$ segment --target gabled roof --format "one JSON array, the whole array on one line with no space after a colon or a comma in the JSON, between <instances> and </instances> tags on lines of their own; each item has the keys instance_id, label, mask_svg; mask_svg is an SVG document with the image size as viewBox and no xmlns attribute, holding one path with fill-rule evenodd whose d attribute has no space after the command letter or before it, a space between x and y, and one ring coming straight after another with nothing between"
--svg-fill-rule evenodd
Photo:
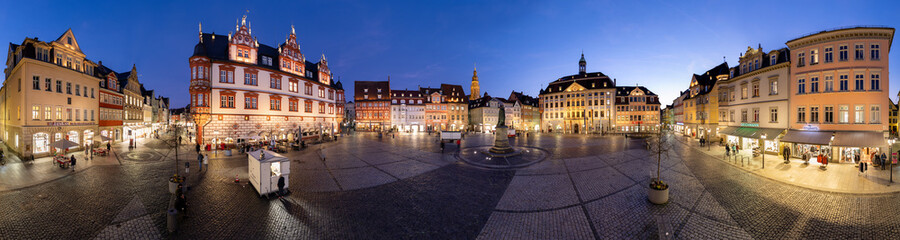
<instances>
[{"instance_id":1,"label":"gabled roof","mask_svg":"<svg viewBox=\"0 0 900 240\"><path fill-rule=\"evenodd\" d=\"M615 87L615 83L607 76L600 72L595 72L591 73L581 74L566 76L558 79L552 82L545 88L540 91L540 94L554 93L564 91L574 83L576 83L588 89L612 88Z\"/></svg>"},{"instance_id":2,"label":"gabled roof","mask_svg":"<svg viewBox=\"0 0 900 240\"><path fill-rule=\"evenodd\" d=\"M231 62L228 55L228 47L229 45L228 36L208 33L202 33L200 36L200 42L195 45L193 55L191 56L203 56L217 61L226 62ZM257 50L258 55L257 62L255 66L265 68L284 73L280 71L280 55L277 49L266 44L259 43ZM305 68L311 72L312 72L312 76L306 76L304 72L300 77L307 77L317 82L318 82L318 67L316 63L305 61ZM272 58L272 66L262 64L262 56L267 56Z\"/></svg>"},{"instance_id":3,"label":"gabled roof","mask_svg":"<svg viewBox=\"0 0 900 240\"><path fill-rule=\"evenodd\" d=\"M462 86L461 85L445 84L441 84L441 92L445 97L445 102L462 103L466 102L467 97Z\"/></svg>"},{"instance_id":4,"label":"gabled roof","mask_svg":"<svg viewBox=\"0 0 900 240\"><path fill-rule=\"evenodd\" d=\"M354 88L355 88L354 95L357 101L366 100L390 101L390 86L389 81L356 81ZM381 95L383 94L381 99L377 99L377 89L382 89ZM367 100L364 96L368 96ZM370 89L367 92L366 89Z\"/></svg>"},{"instance_id":5,"label":"gabled roof","mask_svg":"<svg viewBox=\"0 0 900 240\"><path fill-rule=\"evenodd\" d=\"M539 106L539 101L536 99L521 92L512 91L509 98L510 101L516 101L523 105L535 106L535 107Z\"/></svg>"},{"instance_id":6,"label":"gabled roof","mask_svg":"<svg viewBox=\"0 0 900 240\"><path fill-rule=\"evenodd\" d=\"M624 86L620 87L616 87L616 105L625 105L629 104L630 100L627 96L630 96L631 92L637 89L641 90L644 94L643 96L650 96L647 98L645 98L647 104L660 104L658 96L647 88L643 86Z\"/></svg>"}]
</instances>

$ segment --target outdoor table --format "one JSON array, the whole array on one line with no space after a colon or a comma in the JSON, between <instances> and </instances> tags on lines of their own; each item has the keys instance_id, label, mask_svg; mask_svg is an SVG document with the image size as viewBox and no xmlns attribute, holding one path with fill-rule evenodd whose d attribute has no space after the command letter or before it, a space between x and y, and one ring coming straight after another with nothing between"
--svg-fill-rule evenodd
<instances>
[{"instance_id":1,"label":"outdoor table","mask_svg":"<svg viewBox=\"0 0 900 240\"><path fill-rule=\"evenodd\" d=\"M61 156L63 157L57 156L53 158L55 164L61 168L68 168L70 163L70 161L67 157Z\"/></svg>"}]
</instances>

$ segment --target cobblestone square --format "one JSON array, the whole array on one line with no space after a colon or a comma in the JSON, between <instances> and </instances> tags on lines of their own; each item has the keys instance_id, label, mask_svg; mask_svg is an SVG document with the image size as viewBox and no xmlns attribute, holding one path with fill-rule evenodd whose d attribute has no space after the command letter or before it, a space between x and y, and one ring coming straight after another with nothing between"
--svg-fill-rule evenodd
<instances>
[{"instance_id":1,"label":"cobblestone square","mask_svg":"<svg viewBox=\"0 0 900 240\"><path fill-rule=\"evenodd\" d=\"M655 238L667 233L676 239L891 238L900 235L896 223L900 220L899 193L865 194L832 193L801 187L763 177L698 149L695 142L676 141L676 153L661 161L661 176L670 186L670 202L665 205L654 205L647 201L647 184L656 171L656 162L639 140L616 136L534 134L511 142L547 150L551 157L518 170L490 170L468 165L456 158L456 152L441 153L436 141L427 141L428 135L399 135L394 138L377 138L374 134L358 133L331 142L284 154L293 161L289 187L292 193L284 198L260 198L248 181L246 156L238 153L230 157L213 154L208 166L198 173L194 166L188 176L189 217L180 219L177 232L167 233L165 211L169 205L166 178L174 172L174 149L140 146L133 150L116 144L111 162L93 165L74 173L39 170L57 177L30 183L18 176L39 169L41 161L33 167L10 164L0 167L4 171L23 171L6 179L8 188L0 192L0 234L3 238L185 239L333 238L346 239L370 238L383 239L606 239ZM473 133L464 139L462 147L489 145L492 136ZM177 156L181 161L197 159L193 149L184 145ZM319 157L322 151L329 157L323 162Z\"/></svg>"}]
</instances>

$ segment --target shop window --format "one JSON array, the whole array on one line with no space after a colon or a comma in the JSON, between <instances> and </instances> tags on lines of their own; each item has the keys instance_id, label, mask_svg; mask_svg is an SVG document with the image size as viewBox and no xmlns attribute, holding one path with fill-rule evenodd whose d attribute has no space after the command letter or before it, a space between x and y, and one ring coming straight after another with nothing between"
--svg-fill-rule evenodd
<instances>
[{"instance_id":1,"label":"shop window","mask_svg":"<svg viewBox=\"0 0 900 240\"><path fill-rule=\"evenodd\" d=\"M45 133L37 133L33 135L33 136L34 153L45 153L50 151L50 147L49 145L50 141L49 138L49 134Z\"/></svg>"}]
</instances>

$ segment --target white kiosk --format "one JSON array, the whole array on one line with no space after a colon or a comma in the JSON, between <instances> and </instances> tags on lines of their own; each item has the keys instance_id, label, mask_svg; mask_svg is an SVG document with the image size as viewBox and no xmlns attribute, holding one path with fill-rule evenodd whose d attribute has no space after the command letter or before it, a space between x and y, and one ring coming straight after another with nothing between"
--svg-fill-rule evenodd
<instances>
[{"instance_id":1,"label":"white kiosk","mask_svg":"<svg viewBox=\"0 0 900 240\"><path fill-rule=\"evenodd\" d=\"M266 150L258 150L253 152L248 153L248 163L249 179L251 183L256 189L261 196L276 192L278 188L277 184L280 177L284 176L284 188L287 189L289 184L290 162L288 158L274 152Z\"/></svg>"}]
</instances>

